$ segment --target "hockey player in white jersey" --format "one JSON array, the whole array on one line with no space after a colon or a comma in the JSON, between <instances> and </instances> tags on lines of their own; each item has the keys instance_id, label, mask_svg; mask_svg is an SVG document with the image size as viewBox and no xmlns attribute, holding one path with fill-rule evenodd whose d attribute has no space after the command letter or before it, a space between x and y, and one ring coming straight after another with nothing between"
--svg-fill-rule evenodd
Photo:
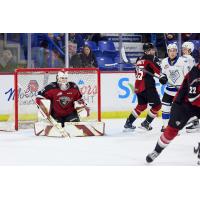
<instances>
[{"instance_id":1,"label":"hockey player in white jersey","mask_svg":"<svg viewBox=\"0 0 200 200\"><path fill-rule=\"evenodd\" d=\"M196 65L195 60L192 56L193 55L191 55L194 49L194 44L191 42L184 42L182 45L182 58L183 58L185 63L186 63L188 69L191 70L193 66L195 66ZM199 126L200 126L199 123L198 117L197 119L193 121L191 125L186 127L186 132L190 133L191 132L195 132L197 131Z\"/></svg>"},{"instance_id":2,"label":"hockey player in white jersey","mask_svg":"<svg viewBox=\"0 0 200 200\"><path fill-rule=\"evenodd\" d=\"M184 42L182 45L182 57L184 60L184 61L186 64L189 71L193 68L192 67L196 65L195 60L192 56L193 55L191 55L194 49L194 44L191 42Z\"/></svg>"},{"instance_id":3,"label":"hockey player in white jersey","mask_svg":"<svg viewBox=\"0 0 200 200\"><path fill-rule=\"evenodd\" d=\"M185 76L190 70L190 69L184 60L183 57L178 57L178 48L176 44L172 43L167 46L167 49L168 57L162 60L161 66L162 70L162 77L165 78L167 77L168 81L167 86L166 86L162 100L162 115L163 125L161 131L163 132L167 126L170 116L170 112L173 100L178 90L178 89L182 83Z\"/></svg>"}]
</instances>

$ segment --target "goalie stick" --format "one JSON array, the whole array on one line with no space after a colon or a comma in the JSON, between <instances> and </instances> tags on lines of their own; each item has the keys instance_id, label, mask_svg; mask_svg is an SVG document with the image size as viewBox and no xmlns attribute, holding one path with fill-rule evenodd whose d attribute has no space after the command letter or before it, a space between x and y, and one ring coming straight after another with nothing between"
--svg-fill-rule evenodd
<instances>
[{"instance_id":1,"label":"goalie stick","mask_svg":"<svg viewBox=\"0 0 200 200\"><path fill-rule=\"evenodd\" d=\"M70 134L67 132L66 131L63 127L61 127L59 123L50 115L46 114L40 107L32 97L31 97L35 105L36 105L40 112L43 116L43 117L49 121L49 123L55 127L56 127L63 137L67 137L70 138ZM20 87L25 91L26 91L24 87L20 84L18 82L18 86Z\"/></svg>"},{"instance_id":2,"label":"goalie stick","mask_svg":"<svg viewBox=\"0 0 200 200\"><path fill-rule=\"evenodd\" d=\"M36 102L35 103L37 106L39 110L44 117L46 119L55 127L57 128L63 137L69 137L70 139L70 134L62 127L60 125L52 116L45 113Z\"/></svg>"}]
</instances>

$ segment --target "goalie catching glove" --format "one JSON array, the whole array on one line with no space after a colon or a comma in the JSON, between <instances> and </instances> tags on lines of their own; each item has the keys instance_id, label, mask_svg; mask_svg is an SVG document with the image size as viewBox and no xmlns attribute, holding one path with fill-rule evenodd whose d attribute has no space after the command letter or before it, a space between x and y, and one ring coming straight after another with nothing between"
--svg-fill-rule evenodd
<instances>
[{"instance_id":1,"label":"goalie catching glove","mask_svg":"<svg viewBox=\"0 0 200 200\"><path fill-rule=\"evenodd\" d=\"M74 102L74 106L77 111L79 116L82 117L88 117L90 114L90 109L84 101L85 100L81 99L79 100Z\"/></svg>"}]
</instances>

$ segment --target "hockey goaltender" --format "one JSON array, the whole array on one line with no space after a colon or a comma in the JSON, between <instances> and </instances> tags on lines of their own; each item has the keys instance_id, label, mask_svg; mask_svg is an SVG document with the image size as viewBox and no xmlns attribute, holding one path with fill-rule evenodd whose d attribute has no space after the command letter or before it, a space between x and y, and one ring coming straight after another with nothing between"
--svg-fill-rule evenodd
<instances>
[{"instance_id":1,"label":"hockey goaltender","mask_svg":"<svg viewBox=\"0 0 200 200\"><path fill-rule=\"evenodd\" d=\"M59 71L56 77L56 82L52 82L45 87L45 88L38 92L38 96L36 98L36 104L38 107L38 122L35 123L35 134L38 136L66 137L77 136L99 136L104 135L105 125L103 122L86 121L82 122L79 120L84 117L87 118L90 114L90 108L86 104L83 99L80 91L77 85L73 82L68 82L68 72L63 70L64 71Z\"/></svg>"}]
</instances>

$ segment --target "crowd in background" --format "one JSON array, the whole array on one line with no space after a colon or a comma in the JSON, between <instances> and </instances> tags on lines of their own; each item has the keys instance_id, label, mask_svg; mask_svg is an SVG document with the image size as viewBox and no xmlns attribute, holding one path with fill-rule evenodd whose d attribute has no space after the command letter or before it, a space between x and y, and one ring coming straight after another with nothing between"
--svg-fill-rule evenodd
<instances>
[{"instance_id":1,"label":"crowd in background","mask_svg":"<svg viewBox=\"0 0 200 200\"><path fill-rule=\"evenodd\" d=\"M112 52L112 50L104 55L101 51L101 54L88 43L87 45L87 41L91 42L98 50L101 41L108 41L109 39L106 34L100 33L68 33L68 53L69 67L100 67L102 61L105 57L105 61L102 65L107 62L114 63L118 60L119 56L119 52ZM66 35L63 33L38 33L32 34L31 43L31 54L32 60L31 67L65 67L65 51L66 47L65 45ZM8 72L12 71L18 67L27 67L28 51L27 40L27 34L23 33L19 34L11 33L6 34L0 33L0 72ZM170 43L178 41L178 34L174 33L156 34L146 33L136 34L141 35L142 43L151 42L156 46L157 50L157 56L161 59L167 56L166 46ZM181 33L182 42L189 41L195 41L200 42L200 34L196 33ZM200 46L197 45L193 53L196 62L200 61L199 60L199 54ZM155 35L156 37L151 36Z\"/></svg>"}]
</instances>

